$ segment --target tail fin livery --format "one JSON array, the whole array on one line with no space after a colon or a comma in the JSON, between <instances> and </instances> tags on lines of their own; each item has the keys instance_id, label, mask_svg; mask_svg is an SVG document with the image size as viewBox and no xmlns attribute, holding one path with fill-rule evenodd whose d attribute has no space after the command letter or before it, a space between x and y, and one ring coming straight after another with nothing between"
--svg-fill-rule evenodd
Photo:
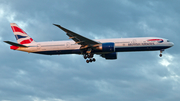
<instances>
[{"instance_id":1,"label":"tail fin livery","mask_svg":"<svg viewBox=\"0 0 180 101\"><path fill-rule=\"evenodd\" d=\"M28 36L26 32L21 29L18 25L14 23L10 23L12 29L15 35L16 39L19 44L28 44L34 42L35 42L32 38Z\"/></svg>"}]
</instances>

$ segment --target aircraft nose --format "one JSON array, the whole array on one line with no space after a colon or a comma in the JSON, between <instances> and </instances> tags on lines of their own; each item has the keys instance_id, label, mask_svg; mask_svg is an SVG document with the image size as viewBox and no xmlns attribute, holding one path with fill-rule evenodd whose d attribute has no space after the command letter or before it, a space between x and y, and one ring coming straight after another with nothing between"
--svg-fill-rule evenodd
<instances>
[{"instance_id":1,"label":"aircraft nose","mask_svg":"<svg viewBox=\"0 0 180 101\"><path fill-rule=\"evenodd\" d=\"M170 44L171 47L175 45L174 44L172 41Z\"/></svg>"}]
</instances>

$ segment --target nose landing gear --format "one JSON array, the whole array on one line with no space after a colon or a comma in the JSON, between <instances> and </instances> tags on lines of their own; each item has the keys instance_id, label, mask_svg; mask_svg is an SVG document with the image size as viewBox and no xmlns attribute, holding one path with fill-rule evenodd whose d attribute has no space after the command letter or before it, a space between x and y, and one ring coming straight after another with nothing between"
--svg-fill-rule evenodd
<instances>
[{"instance_id":1,"label":"nose landing gear","mask_svg":"<svg viewBox=\"0 0 180 101\"><path fill-rule=\"evenodd\" d=\"M160 55L158 56L162 57L162 52L165 50L163 49L161 50L160 51Z\"/></svg>"}]
</instances>

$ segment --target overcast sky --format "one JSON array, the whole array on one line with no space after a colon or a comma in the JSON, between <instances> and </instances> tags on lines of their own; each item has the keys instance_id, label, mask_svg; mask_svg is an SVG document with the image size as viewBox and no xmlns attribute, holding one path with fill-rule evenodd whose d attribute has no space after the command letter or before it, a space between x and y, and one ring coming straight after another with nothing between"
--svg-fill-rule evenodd
<instances>
[{"instance_id":1,"label":"overcast sky","mask_svg":"<svg viewBox=\"0 0 180 101\"><path fill-rule=\"evenodd\" d=\"M180 50L179 46L180 34L180 0L37 0L0 0L0 84L0 101L180 101L180 67ZM11 41L16 42L15 38L9 23L17 23L22 28L37 42L44 41L49 41L70 40L62 30L52 25L53 23L61 25L71 30L91 39L139 37L159 37L166 38L174 42L175 46L164 51L162 59L159 56L160 51L146 52L126 52L118 53L118 59L109 61L99 56L94 57L98 60L94 63L87 64L81 55L59 55L55 56L41 55L11 50L9 49L9 45L3 42L8 40Z\"/></svg>"}]
</instances>

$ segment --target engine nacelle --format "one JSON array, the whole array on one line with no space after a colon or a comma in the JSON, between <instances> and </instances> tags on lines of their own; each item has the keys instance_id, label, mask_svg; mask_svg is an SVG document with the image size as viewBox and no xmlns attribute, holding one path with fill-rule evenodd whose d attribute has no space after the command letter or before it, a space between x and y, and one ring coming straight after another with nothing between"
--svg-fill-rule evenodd
<instances>
[{"instance_id":1,"label":"engine nacelle","mask_svg":"<svg viewBox=\"0 0 180 101\"><path fill-rule=\"evenodd\" d=\"M106 59L117 59L117 53L115 52L107 54L102 54L101 56Z\"/></svg>"},{"instance_id":2,"label":"engine nacelle","mask_svg":"<svg viewBox=\"0 0 180 101\"><path fill-rule=\"evenodd\" d=\"M104 52L114 52L115 50L115 44L111 42L107 43L103 43L98 47L96 48L103 51Z\"/></svg>"}]
</instances>

